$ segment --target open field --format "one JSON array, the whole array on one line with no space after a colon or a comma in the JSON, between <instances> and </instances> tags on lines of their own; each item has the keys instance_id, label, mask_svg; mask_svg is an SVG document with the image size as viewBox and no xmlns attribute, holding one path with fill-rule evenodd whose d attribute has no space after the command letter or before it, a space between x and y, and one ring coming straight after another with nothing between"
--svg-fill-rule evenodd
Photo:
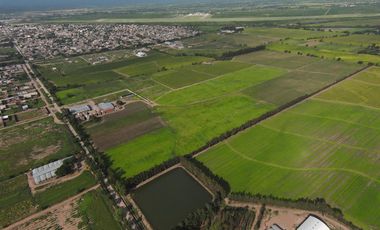
<instances>
[{"instance_id":1,"label":"open field","mask_svg":"<svg viewBox=\"0 0 380 230\"><path fill-rule=\"evenodd\" d=\"M148 106L142 102L133 102L135 103L128 104L124 110L104 116L100 121L91 121L84 124L88 133L89 133L96 146L102 151L113 147L145 134L164 126L163 122L156 113L155 115Z\"/></svg>"},{"instance_id":2,"label":"open field","mask_svg":"<svg viewBox=\"0 0 380 230\"><path fill-rule=\"evenodd\" d=\"M17 220L25 217L36 211L37 209L34 204L33 198L28 185L27 176L25 175L21 175L5 181L0 182L0 227L6 226L16 221Z\"/></svg>"},{"instance_id":3,"label":"open field","mask_svg":"<svg viewBox=\"0 0 380 230\"><path fill-rule=\"evenodd\" d=\"M95 185L97 182L94 176L88 171L84 171L81 175L73 179L57 185L55 185L35 194L35 201L38 206L43 209L60 202L64 200L81 192L82 191Z\"/></svg>"},{"instance_id":4,"label":"open field","mask_svg":"<svg viewBox=\"0 0 380 230\"><path fill-rule=\"evenodd\" d=\"M380 45L380 40L379 35L371 34L352 34L350 35L329 37L327 38L313 39L295 39L293 38L279 42L273 43L268 46L270 50L281 51L289 51L304 55L312 55L329 59L337 59L349 62L356 62L380 64L380 59L378 55L372 55L365 49L371 45Z\"/></svg>"},{"instance_id":5,"label":"open field","mask_svg":"<svg viewBox=\"0 0 380 230\"><path fill-rule=\"evenodd\" d=\"M95 230L110 229L116 230L117 229L122 229L118 222L115 221L113 214L114 212L111 201L103 191L98 189L85 194L79 202L79 212L81 216L82 220L80 227L84 226L84 227Z\"/></svg>"},{"instance_id":6,"label":"open field","mask_svg":"<svg viewBox=\"0 0 380 230\"><path fill-rule=\"evenodd\" d=\"M255 47L267 44L291 37L291 38L302 39L317 37L330 37L340 35L342 32L334 31L322 31L298 29L276 28L252 27L247 27L242 33L228 34L220 34L216 32L221 28L217 26L213 26L211 30L208 32L192 38L184 39L183 43L186 48L178 50L170 49L165 49L165 52L176 54L197 55L202 55L206 56L217 57L231 51L235 51L250 47Z\"/></svg>"},{"instance_id":7,"label":"open field","mask_svg":"<svg viewBox=\"0 0 380 230\"><path fill-rule=\"evenodd\" d=\"M111 201L101 189L97 189L88 192L81 196L67 200L53 207L47 212L41 212L35 216L13 227L12 230L20 230L49 229L121 229L119 225L113 217L113 208L111 205Z\"/></svg>"},{"instance_id":8,"label":"open field","mask_svg":"<svg viewBox=\"0 0 380 230\"><path fill-rule=\"evenodd\" d=\"M69 104L121 90L128 88L134 90L141 90L148 87L162 86L146 77L145 76L161 71L180 67L184 65L189 65L209 60L208 58L191 56L181 57L177 57L157 52L152 52L145 58L141 58L131 57L118 60L114 62L92 65L88 63L81 58L77 57L66 60L60 59L47 64L43 63L38 65L38 69L42 76L53 83L57 88L57 97L65 104ZM157 94L165 90L165 86L163 90L159 88Z\"/></svg>"},{"instance_id":9,"label":"open field","mask_svg":"<svg viewBox=\"0 0 380 230\"><path fill-rule=\"evenodd\" d=\"M303 197L315 198L322 197L330 204L341 209L347 219L365 229L378 229L380 225L378 208L380 201L378 194L380 190L379 157L379 129L375 128L379 125L380 106L376 100L380 97L378 87L374 82L379 80L380 68L372 68L360 74L305 102L229 139L223 143L216 146L198 157L203 162L213 171L227 180L232 187L232 191L244 191L295 199Z\"/></svg>"},{"instance_id":10,"label":"open field","mask_svg":"<svg viewBox=\"0 0 380 230\"><path fill-rule=\"evenodd\" d=\"M159 104L155 109L156 113L160 115L168 127L140 136L128 142L105 151L113 161L113 167L124 169L126 178L135 175L174 156L186 154L198 148L213 138L269 111L300 96L313 92L337 80L362 67L358 65L349 65L339 62L331 62L316 58L308 58L290 54L263 51L257 52L234 59L231 63L235 63L239 66L249 64L250 66L184 87L170 90L154 101ZM208 71L212 74L213 68L206 64L204 72ZM274 58L278 58L274 64L265 62ZM294 61L285 66L288 59ZM325 67L321 71L320 65ZM334 72L329 75L325 72ZM344 69L339 71L335 69Z\"/></svg>"},{"instance_id":11,"label":"open field","mask_svg":"<svg viewBox=\"0 0 380 230\"><path fill-rule=\"evenodd\" d=\"M50 161L63 158L71 155L79 151L78 145L75 141L68 129L64 126L55 124L51 118L44 119L15 127L8 128L0 131L1 136L0 147L0 181L19 174L39 165L41 165Z\"/></svg>"},{"instance_id":12,"label":"open field","mask_svg":"<svg viewBox=\"0 0 380 230\"><path fill-rule=\"evenodd\" d=\"M250 66L248 64L231 62L227 61L221 61L219 62L212 62L204 64L183 67L172 71L168 71L160 73L154 74L152 78L174 89L183 87L214 78L223 74L236 71Z\"/></svg>"}]
</instances>

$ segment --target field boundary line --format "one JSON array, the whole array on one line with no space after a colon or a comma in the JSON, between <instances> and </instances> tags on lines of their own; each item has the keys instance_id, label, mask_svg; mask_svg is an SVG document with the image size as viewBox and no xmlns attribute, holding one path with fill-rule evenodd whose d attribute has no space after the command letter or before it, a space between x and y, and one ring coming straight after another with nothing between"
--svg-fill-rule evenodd
<instances>
[{"instance_id":1,"label":"field boundary line","mask_svg":"<svg viewBox=\"0 0 380 230\"><path fill-rule=\"evenodd\" d=\"M259 117L246 122L239 127L228 131L213 139L203 146L189 154L188 155L194 158L202 154L213 147L234 136L242 132L246 131L250 128L256 126L261 123L271 118L279 115L283 112L287 111L303 103L308 100L313 98L333 88L338 85L342 82L351 78L365 71L370 68L370 66L366 66L354 72L349 75L338 80L318 90L313 93L298 98L286 104L264 114Z\"/></svg>"},{"instance_id":2,"label":"field boundary line","mask_svg":"<svg viewBox=\"0 0 380 230\"><path fill-rule=\"evenodd\" d=\"M292 111L287 111L290 113L294 114L308 117L319 118L329 120L341 122L354 125L365 128L376 130L380 131L380 128L371 127L371 126L362 125L359 123L346 120L342 119L335 118L331 117L316 115L309 114L305 113L296 112Z\"/></svg>"},{"instance_id":3,"label":"field boundary line","mask_svg":"<svg viewBox=\"0 0 380 230\"><path fill-rule=\"evenodd\" d=\"M171 91L175 89L165 84L160 82L161 81L158 81L152 77L150 77L150 81L151 80L154 82L167 88Z\"/></svg>"},{"instance_id":4,"label":"field boundary line","mask_svg":"<svg viewBox=\"0 0 380 230\"><path fill-rule=\"evenodd\" d=\"M368 149L361 147L344 144L342 144L338 142L331 141L316 137L305 135L293 132L285 131L262 124L259 125L259 126L273 131L279 133L295 136L302 138L308 139L321 142L328 143L334 145L345 147L351 149L361 150L368 151Z\"/></svg>"},{"instance_id":5,"label":"field boundary line","mask_svg":"<svg viewBox=\"0 0 380 230\"><path fill-rule=\"evenodd\" d=\"M354 81L362 83L368 85L377 86L375 87L380 87L380 84L374 83L369 82L357 79L351 79Z\"/></svg>"},{"instance_id":6,"label":"field boundary line","mask_svg":"<svg viewBox=\"0 0 380 230\"><path fill-rule=\"evenodd\" d=\"M324 171L338 171L355 174L366 178L372 181L376 182L380 184L380 180L372 177L362 172L350 169L342 168L330 168L328 167L324 168L312 167L308 168L304 168L300 167L301 168L285 166L269 162L258 160L254 158L250 157L239 151L234 148L228 141L224 141L225 145L233 152L237 155L249 161L252 161L257 163L260 164L285 170L296 171L304 171L308 172L319 171L323 172Z\"/></svg>"},{"instance_id":7,"label":"field boundary line","mask_svg":"<svg viewBox=\"0 0 380 230\"><path fill-rule=\"evenodd\" d=\"M76 105L80 104L87 103L92 100L97 99L108 96L115 94L120 93L124 91L131 91L127 88L123 89L109 93L102 95L87 99L73 103L63 105L60 107L66 108Z\"/></svg>"},{"instance_id":8,"label":"field boundary line","mask_svg":"<svg viewBox=\"0 0 380 230\"><path fill-rule=\"evenodd\" d=\"M238 71L233 71L225 74L219 75L217 75L213 78L207 79L203 81L197 82L193 84L177 88L173 89L172 91L166 92L155 99L155 101L157 101L163 97L173 92L179 91L184 89L198 85L209 82L210 81L216 80L220 78L225 77L225 75L229 74L246 69L251 68L257 65L251 65L251 66L237 70Z\"/></svg>"},{"instance_id":9,"label":"field boundary line","mask_svg":"<svg viewBox=\"0 0 380 230\"><path fill-rule=\"evenodd\" d=\"M85 194L100 187L100 185L98 184L85 190L73 196L68 198L63 201L53 205L46 209L42 210L38 212L28 216L4 228L4 230L9 230L14 229L19 226L28 222L34 219L44 215L54 210L67 203L69 203L78 198L79 198Z\"/></svg>"},{"instance_id":10,"label":"field boundary line","mask_svg":"<svg viewBox=\"0 0 380 230\"><path fill-rule=\"evenodd\" d=\"M361 104L354 103L341 101L336 100L332 100L320 98L312 98L312 100L324 102L334 104L338 104L350 106L354 106L366 108L371 110L375 110L380 111L380 108L372 106Z\"/></svg>"}]
</instances>

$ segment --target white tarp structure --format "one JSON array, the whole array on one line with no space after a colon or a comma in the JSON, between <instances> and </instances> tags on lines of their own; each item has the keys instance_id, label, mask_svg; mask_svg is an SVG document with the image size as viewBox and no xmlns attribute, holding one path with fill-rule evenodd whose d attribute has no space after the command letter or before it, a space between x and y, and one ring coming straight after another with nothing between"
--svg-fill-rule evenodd
<instances>
[{"instance_id":1,"label":"white tarp structure","mask_svg":"<svg viewBox=\"0 0 380 230\"><path fill-rule=\"evenodd\" d=\"M304 221L297 229L298 230L330 230L330 228L321 220L315 216L311 215L309 215Z\"/></svg>"},{"instance_id":2,"label":"white tarp structure","mask_svg":"<svg viewBox=\"0 0 380 230\"><path fill-rule=\"evenodd\" d=\"M56 173L57 169L61 167L65 159L63 159L61 160L55 161L43 166L36 168L32 170L32 174L35 184L38 184L44 181L56 176L55 171Z\"/></svg>"}]
</instances>

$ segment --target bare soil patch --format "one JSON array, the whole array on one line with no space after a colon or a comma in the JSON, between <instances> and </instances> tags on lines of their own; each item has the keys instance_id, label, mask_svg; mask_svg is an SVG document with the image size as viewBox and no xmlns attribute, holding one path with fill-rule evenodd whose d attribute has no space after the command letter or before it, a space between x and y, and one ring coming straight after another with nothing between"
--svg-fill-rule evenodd
<instances>
[{"instance_id":1,"label":"bare soil patch","mask_svg":"<svg viewBox=\"0 0 380 230\"><path fill-rule=\"evenodd\" d=\"M78 199L73 200L68 203L65 203L57 207L45 214L30 220L27 222L10 229L15 230L25 230L44 229L42 230L49 229L62 229L73 230L78 229L78 225L82 222L80 215L78 215L78 202L81 198L76 198Z\"/></svg>"},{"instance_id":2,"label":"bare soil patch","mask_svg":"<svg viewBox=\"0 0 380 230\"><path fill-rule=\"evenodd\" d=\"M97 135L93 136L93 140L95 144L99 149L101 151L105 151L105 150L118 145L129 141L137 137L157 129L164 127L164 123L160 117L154 117L150 119L130 126L127 126L112 133L109 133L105 135Z\"/></svg>"}]
</instances>

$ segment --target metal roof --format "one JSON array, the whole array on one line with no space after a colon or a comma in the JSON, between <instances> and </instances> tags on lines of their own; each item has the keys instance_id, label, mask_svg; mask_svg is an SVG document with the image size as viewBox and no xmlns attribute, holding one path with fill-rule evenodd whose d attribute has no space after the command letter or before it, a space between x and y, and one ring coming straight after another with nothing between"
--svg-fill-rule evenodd
<instances>
[{"instance_id":1,"label":"metal roof","mask_svg":"<svg viewBox=\"0 0 380 230\"><path fill-rule=\"evenodd\" d=\"M107 110L114 109L114 105L113 104L109 102L104 102L106 103L99 103L98 106L101 110Z\"/></svg>"},{"instance_id":2,"label":"metal roof","mask_svg":"<svg viewBox=\"0 0 380 230\"><path fill-rule=\"evenodd\" d=\"M43 181L51 178L56 176L55 171L62 166L64 160L68 158L66 158L61 160L55 161L50 163L34 169L32 171L32 175L34 180L36 184L38 184Z\"/></svg>"},{"instance_id":3,"label":"metal roof","mask_svg":"<svg viewBox=\"0 0 380 230\"><path fill-rule=\"evenodd\" d=\"M298 230L330 230L330 228L321 220L317 217L312 215L309 215L304 221L297 229Z\"/></svg>"},{"instance_id":4,"label":"metal roof","mask_svg":"<svg viewBox=\"0 0 380 230\"><path fill-rule=\"evenodd\" d=\"M91 109L92 108L88 105L79 105L71 107L69 109L70 112L75 114L76 113L84 112L86 111L90 111Z\"/></svg>"}]
</instances>

